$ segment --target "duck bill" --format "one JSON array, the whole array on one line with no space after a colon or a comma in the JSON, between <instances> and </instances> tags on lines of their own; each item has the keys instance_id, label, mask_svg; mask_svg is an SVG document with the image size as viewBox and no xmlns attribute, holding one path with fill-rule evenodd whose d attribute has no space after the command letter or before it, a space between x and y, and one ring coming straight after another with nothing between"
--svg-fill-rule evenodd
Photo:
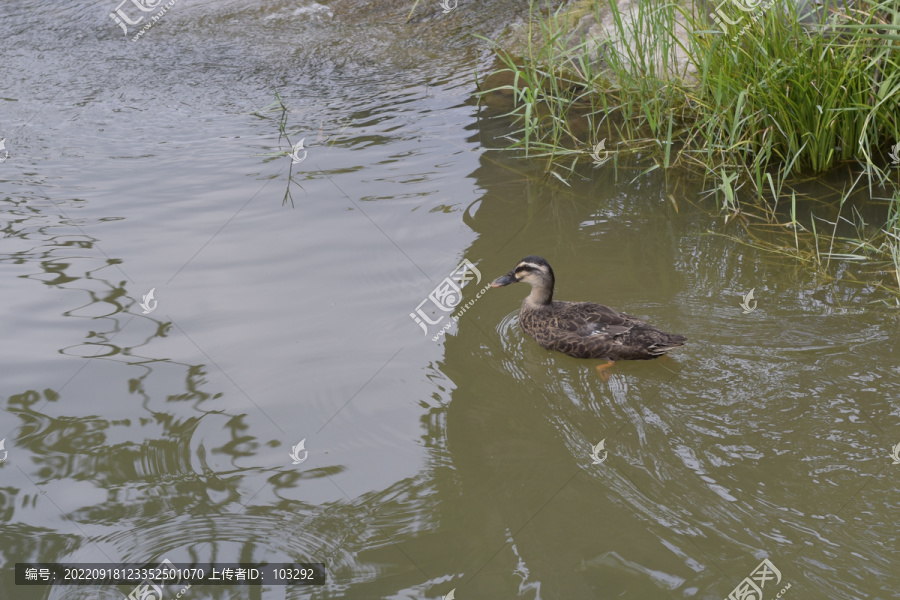
<instances>
[{"instance_id":1,"label":"duck bill","mask_svg":"<svg viewBox=\"0 0 900 600\"><path fill-rule=\"evenodd\" d=\"M491 283L491 287L500 287L508 285L513 283L517 283L517 280L512 272L500 277L495 280Z\"/></svg>"}]
</instances>

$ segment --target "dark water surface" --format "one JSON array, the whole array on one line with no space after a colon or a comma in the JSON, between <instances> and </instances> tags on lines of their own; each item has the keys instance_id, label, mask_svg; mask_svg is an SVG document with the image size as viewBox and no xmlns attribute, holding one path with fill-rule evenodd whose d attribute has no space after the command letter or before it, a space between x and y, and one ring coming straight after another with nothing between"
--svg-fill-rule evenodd
<instances>
[{"instance_id":1,"label":"dark water surface","mask_svg":"<svg viewBox=\"0 0 900 600\"><path fill-rule=\"evenodd\" d=\"M868 288L822 284L797 265L707 232L723 230L723 218L710 216L699 187L674 174L639 175L645 166L582 165L568 187L543 174L544 163L497 151L507 130L469 103L475 70L489 65L485 45L467 34L495 35L524 12L522 2L463 3L447 15L431 0L404 24L411 3L178 1L135 42L109 16L116 2L8 2L0 14L0 132L10 156L1 163L0 410L0 599L123 598L133 587L14 586L16 562L322 562L328 571L326 586L192 587L179 598L347 598L470 599L724 598L767 557L781 579L765 582L763 598L807 599L900 597L900 550L896 547L900 468L890 457L900 438L900 326L896 315ZM481 294L447 334L431 340L449 318L426 301L423 313L442 322L423 331L410 316L465 258L480 275L463 289L463 304L528 253L544 255L556 269L558 299L600 301L689 337L689 343L665 361L618 363L605 383L586 361L544 351L521 332L516 321L523 285ZM280 110L253 116L274 102L278 89L289 139L279 137ZM307 158L296 164L285 153L302 137ZM759 306L745 314L738 303L752 287ZM139 302L153 288L157 308L145 315ZM603 439L607 459L595 465L590 449Z\"/></svg>"}]
</instances>

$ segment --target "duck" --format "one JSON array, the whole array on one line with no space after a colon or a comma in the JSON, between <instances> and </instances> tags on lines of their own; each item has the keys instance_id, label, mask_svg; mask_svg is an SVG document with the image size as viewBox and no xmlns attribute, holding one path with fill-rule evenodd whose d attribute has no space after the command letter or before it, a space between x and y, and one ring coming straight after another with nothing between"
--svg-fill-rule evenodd
<instances>
[{"instance_id":1,"label":"duck","mask_svg":"<svg viewBox=\"0 0 900 600\"><path fill-rule=\"evenodd\" d=\"M609 362L596 366L601 375L618 360L647 360L657 358L676 348L683 346L687 340L685 336L665 332L641 319L593 302L573 302L553 300L555 276L550 264L541 256L531 255L521 259L514 269L493 281L490 285L495 288L521 282L531 284L531 293L523 300L519 315L519 323L523 331L544 348L557 351L576 358L603 359Z\"/></svg>"}]
</instances>

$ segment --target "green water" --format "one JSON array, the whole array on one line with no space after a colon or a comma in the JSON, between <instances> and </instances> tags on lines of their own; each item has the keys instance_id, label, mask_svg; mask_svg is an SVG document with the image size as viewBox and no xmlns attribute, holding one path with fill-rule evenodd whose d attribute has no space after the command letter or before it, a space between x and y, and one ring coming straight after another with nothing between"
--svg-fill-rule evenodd
<instances>
[{"instance_id":1,"label":"green water","mask_svg":"<svg viewBox=\"0 0 900 600\"><path fill-rule=\"evenodd\" d=\"M645 164L580 166L568 187L544 173L545 162L498 152L509 125L470 104L475 69L490 65L484 45L467 34L495 35L524 11L517 3L463 4L445 16L437 3L419 6L410 25L404 22L411 4L178 2L135 43L108 16L116 4L16 3L0 17L4 51L0 127L10 157L0 164L2 313L0 440L1 599L122 599L133 586L15 586L14 563L239 562L321 562L328 572L325 586L193 586L184 600L329 598L456 599L724 598L767 557L781 577L765 584L763 597L806 598L894 598L900 588L895 522L898 472L890 453L900 441L900 324L874 288L821 281L803 267L714 233L742 234L702 201L704 186L678 173L641 175ZM556 270L556 299L599 301L690 339L666 360L617 363L605 383L595 364L544 350L520 330L516 320L525 285L477 292L529 253L544 256ZM410 316L465 258L480 276L464 287L460 322L432 341L451 314L432 309L426 334ZM264 112L279 90L289 139L279 138L280 111ZM294 165L286 152L302 137L307 157ZM758 305L746 314L739 303L752 288ZM145 314L139 303L153 288L155 309ZM603 439L605 458L596 465L590 451Z\"/></svg>"}]
</instances>

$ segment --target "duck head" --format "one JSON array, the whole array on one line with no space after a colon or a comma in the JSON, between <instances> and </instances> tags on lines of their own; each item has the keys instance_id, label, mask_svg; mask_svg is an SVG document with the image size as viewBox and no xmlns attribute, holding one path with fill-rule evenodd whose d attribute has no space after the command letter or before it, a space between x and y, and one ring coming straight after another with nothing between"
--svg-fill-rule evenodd
<instances>
[{"instance_id":1,"label":"duck head","mask_svg":"<svg viewBox=\"0 0 900 600\"><path fill-rule=\"evenodd\" d=\"M501 287L514 283L523 282L531 284L532 290L526 301L535 304L549 304L552 300L555 277L552 269L547 261L539 256L532 255L521 259L514 269L507 274L498 278L492 282L491 287Z\"/></svg>"}]
</instances>

